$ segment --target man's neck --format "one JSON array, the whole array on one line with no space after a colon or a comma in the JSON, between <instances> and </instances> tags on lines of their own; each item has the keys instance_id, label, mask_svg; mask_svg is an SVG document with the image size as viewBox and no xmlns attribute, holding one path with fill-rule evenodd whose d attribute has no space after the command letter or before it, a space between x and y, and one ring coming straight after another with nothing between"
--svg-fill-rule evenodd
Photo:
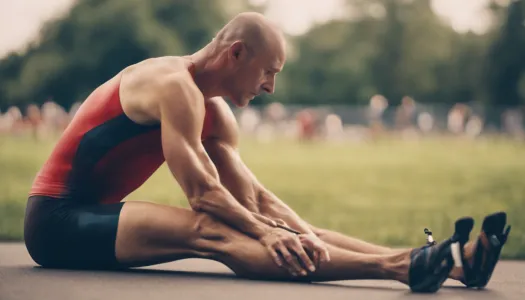
<instances>
[{"instance_id":1,"label":"man's neck","mask_svg":"<svg viewBox=\"0 0 525 300\"><path fill-rule=\"evenodd\" d=\"M209 98L219 96L227 96L223 83L226 78L225 74L217 67L216 58L212 56L212 52L209 45L199 51L187 57L194 65L194 81L203 94L205 98Z\"/></svg>"}]
</instances>

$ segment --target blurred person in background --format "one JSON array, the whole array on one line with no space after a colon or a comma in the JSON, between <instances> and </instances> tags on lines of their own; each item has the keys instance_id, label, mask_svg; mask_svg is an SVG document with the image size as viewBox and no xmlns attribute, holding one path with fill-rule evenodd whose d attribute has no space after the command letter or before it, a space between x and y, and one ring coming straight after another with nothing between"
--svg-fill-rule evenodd
<instances>
[{"instance_id":1,"label":"blurred person in background","mask_svg":"<svg viewBox=\"0 0 525 300\"><path fill-rule=\"evenodd\" d=\"M459 135L463 133L465 129L465 125L467 120L470 113L470 108L465 104L461 103L457 103L450 109L447 120L447 129L454 134Z\"/></svg>"},{"instance_id":2,"label":"blurred person in background","mask_svg":"<svg viewBox=\"0 0 525 300\"><path fill-rule=\"evenodd\" d=\"M504 111L501 116L504 129L509 135L518 140L524 140L525 138L524 120L523 115L523 108L519 109L509 109Z\"/></svg>"},{"instance_id":3,"label":"blurred person in background","mask_svg":"<svg viewBox=\"0 0 525 300\"><path fill-rule=\"evenodd\" d=\"M380 135L384 132L383 115L389 104L387 99L382 95L375 95L371 97L369 104L368 117L370 130L373 137L376 137Z\"/></svg>"},{"instance_id":4,"label":"blurred person in background","mask_svg":"<svg viewBox=\"0 0 525 300\"><path fill-rule=\"evenodd\" d=\"M26 112L26 117L25 119L27 124L30 128L34 139L37 140L39 139L39 133L41 126L42 120L40 111L39 107L33 104L32 104L27 107Z\"/></svg>"},{"instance_id":5,"label":"blurred person in background","mask_svg":"<svg viewBox=\"0 0 525 300\"><path fill-rule=\"evenodd\" d=\"M336 114L331 113L326 116L324 120L324 127L325 139L329 141L340 141L343 139L344 131L343 123L340 117Z\"/></svg>"},{"instance_id":6,"label":"blurred person in background","mask_svg":"<svg viewBox=\"0 0 525 300\"><path fill-rule=\"evenodd\" d=\"M44 267L113 269L143 266L193 257L212 259L223 263L240 276L256 279L319 281L354 279L388 279L405 283L415 292L436 292L448 276L464 281L463 270L452 266L454 238L450 238L438 244L410 249L392 249L368 243L327 230L316 228L299 217L293 210L261 184L242 161L238 152L239 137L237 123L223 96L239 107L244 107L258 94L275 92L275 78L285 64L285 40L280 30L258 13L242 13L228 22L204 48L188 56L152 58L128 67L94 90L78 110L35 179L28 200L24 229L24 241L33 260ZM124 198L144 183L164 162L188 199L191 209L187 209L141 201L123 202ZM498 234L502 246L491 248L482 240L486 233L482 231L480 243L467 244L464 259L474 266L475 285L486 285L486 270L492 271L504 242ZM474 255L484 258L482 262L474 261Z\"/></svg>"},{"instance_id":7,"label":"blurred person in background","mask_svg":"<svg viewBox=\"0 0 525 300\"><path fill-rule=\"evenodd\" d=\"M65 109L56 103L51 100L49 100L42 105L41 113L43 122L46 127L48 134L52 134L55 135L61 133L67 126L69 122L69 116Z\"/></svg>"},{"instance_id":8,"label":"blurred person in background","mask_svg":"<svg viewBox=\"0 0 525 300\"><path fill-rule=\"evenodd\" d=\"M410 97L406 96L402 98L401 104L397 107L396 111L395 120L395 126L398 130L402 131L407 130L412 130L414 127L414 118L416 110L416 106L415 101Z\"/></svg>"},{"instance_id":9,"label":"blurred person in background","mask_svg":"<svg viewBox=\"0 0 525 300\"><path fill-rule=\"evenodd\" d=\"M296 116L296 120L299 128L299 140L304 141L308 141L313 140L316 136L318 128L317 127L317 123L318 121L317 116L314 110L310 108L306 108L299 111Z\"/></svg>"},{"instance_id":10,"label":"blurred person in background","mask_svg":"<svg viewBox=\"0 0 525 300\"><path fill-rule=\"evenodd\" d=\"M256 110L251 108L247 108L240 112L240 115L238 119L239 125L241 132L248 134L255 134L257 129L261 122L261 120L260 113Z\"/></svg>"},{"instance_id":11,"label":"blurred person in background","mask_svg":"<svg viewBox=\"0 0 525 300\"><path fill-rule=\"evenodd\" d=\"M12 106L7 109L6 113L2 116L2 126L4 131L12 135L18 135L22 133L24 128L23 116L21 111L17 106Z\"/></svg>"},{"instance_id":12,"label":"blurred person in background","mask_svg":"<svg viewBox=\"0 0 525 300\"><path fill-rule=\"evenodd\" d=\"M80 107L81 106L81 102L75 102L71 107L69 111L69 119L72 120L75 115Z\"/></svg>"}]
</instances>

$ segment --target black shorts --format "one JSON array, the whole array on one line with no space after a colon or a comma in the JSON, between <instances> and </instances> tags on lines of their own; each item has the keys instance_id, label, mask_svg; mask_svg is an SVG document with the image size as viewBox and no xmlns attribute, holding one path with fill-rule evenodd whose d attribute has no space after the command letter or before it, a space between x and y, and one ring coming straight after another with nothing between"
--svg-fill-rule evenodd
<instances>
[{"instance_id":1,"label":"black shorts","mask_svg":"<svg viewBox=\"0 0 525 300\"><path fill-rule=\"evenodd\" d=\"M112 204L80 204L70 200L41 196L32 196L28 198L24 226L24 235L25 243L29 253L35 262L44 267L56 268L93 269L112 269L119 268L115 253L115 246L119 217L124 202Z\"/></svg>"}]
</instances>

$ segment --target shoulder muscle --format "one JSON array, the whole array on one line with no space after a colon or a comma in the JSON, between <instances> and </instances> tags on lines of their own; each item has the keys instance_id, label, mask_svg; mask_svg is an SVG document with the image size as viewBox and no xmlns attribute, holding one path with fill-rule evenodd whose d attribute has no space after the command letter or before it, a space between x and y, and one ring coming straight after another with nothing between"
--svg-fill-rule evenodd
<instances>
[{"instance_id":1,"label":"shoulder muscle","mask_svg":"<svg viewBox=\"0 0 525 300\"><path fill-rule=\"evenodd\" d=\"M169 127L178 130L183 135L188 138L194 139L198 139L202 130L202 121L204 118L204 99L202 94L194 82L183 73L178 73L162 79L159 86L159 90L157 99L159 111L159 121L165 125L169 125Z\"/></svg>"},{"instance_id":2,"label":"shoulder muscle","mask_svg":"<svg viewBox=\"0 0 525 300\"><path fill-rule=\"evenodd\" d=\"M216 97L208 100L207 110L213 115L213 137L221 141L229 144L234 147L236 147L238 142L238 127L236 119L232 111L224 99L220 97Z\"/></svg>"}]
</instances>

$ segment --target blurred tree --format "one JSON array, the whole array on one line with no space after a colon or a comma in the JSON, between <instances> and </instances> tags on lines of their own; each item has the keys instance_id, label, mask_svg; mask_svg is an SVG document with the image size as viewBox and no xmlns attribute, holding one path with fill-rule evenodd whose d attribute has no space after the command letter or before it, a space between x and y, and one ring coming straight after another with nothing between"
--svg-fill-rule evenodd
<instances>
[{"instance_id":1,"label":"blurred tree","mask_svg":"<svg viewBox=\"0 0 525 300\"><path fill-rule=\"evenodd\" d=\"M21 105L36 103L40 104L51 98L61 105L68 107L75 101L83 100L96 86L113 76L124 67L150 57L166 55L177 55L192 51L205 44L223 24L226 19L221 8L221 2L204 0L184 1L161 0L153 1L129 0L80 0L67 15L47 23L42 29L39 40L34 42L22 55L13 54L0 61L0 107L15 103Z\"/></svg>"},{"instance_id":2,"label":"blurred tree","mask_svg":"<svg viewBox=\"0 0 525 300\"><path fill-rule=\"evenodd\" d=\"M347 20L336 21L321 25L293 42L299 56L297 60L287 67L281 81L284 85L278 95L292 103L366 103L374 94L379 93L387 97L390 103L397 104L404 95L411 95L421 102L442 102L473 101L479 85L479 65L484 53L483 48L485 37L471 34L460 35L435 15L431 8L430 1L348 0L348 9L351 17Z\"/></svg>"},{"instance_id":3,"label":"blurred tree","mask_svg":"<svg viewBox=\"0 0 525 300\"><path fill-rule=\"evenodd\" d=\"M516 106L521 104L525 104L525 95L520 93L520 84L524 81L525 73L525 0L514 0L508 7L507 12L500 30L489 50L486 61L485 77L488 96L487 99L490 104L496 104L503 107Z\"/></svg>"},{"instance_id":4,"label":"blurred tree","mask_svg":"<svg viewBox=\"0 0 525 300\"><path fill-rule=\"evenodd\" d=\"M277 101L306 104L366 104L374 94L382 94L393 104L398 104L405 95L413 96L417 102L436 102L451 105L458 102L479 102L482 98L492 103L517 104L521 101L519 90L525 93L524 58L524 0L514 1L511 6L496 5L502 1L493 0L491 11L496 21L494 29L483 35L456 32L433 12L429 0L347 0L343 9L349 17L316 26L304 36L289 37L290 55L283 72L277 78L276 94L256 98L255 104ZM23 54L11 54L0 61L0 109L10 104L42 103L50 98L67 107L76 101L83 100L92 89L115 74L124 67L149 57L185 54L196 50L208 42L232 14L248 10L264 11L264 6L252 7L247 0L228 0L214 1L202 0L186 1L160 0L152 1L130 0L80 0L66 16L50 22L42 29L41 36Z\"/></svg>"},{"instance_id":5,"label":"blurred tree","mask_svg":"<svg viewBox=\"0 0 525 300\"><path fill-rule=\"evenodd\" d=\"M23 56L15 53L11 53L0 62L0 110L4 110L7 106L16 105L15 99L8 97L9 86L13 84L20 73L22 67L23 61Z\"/></svg>"}]
</instances>

